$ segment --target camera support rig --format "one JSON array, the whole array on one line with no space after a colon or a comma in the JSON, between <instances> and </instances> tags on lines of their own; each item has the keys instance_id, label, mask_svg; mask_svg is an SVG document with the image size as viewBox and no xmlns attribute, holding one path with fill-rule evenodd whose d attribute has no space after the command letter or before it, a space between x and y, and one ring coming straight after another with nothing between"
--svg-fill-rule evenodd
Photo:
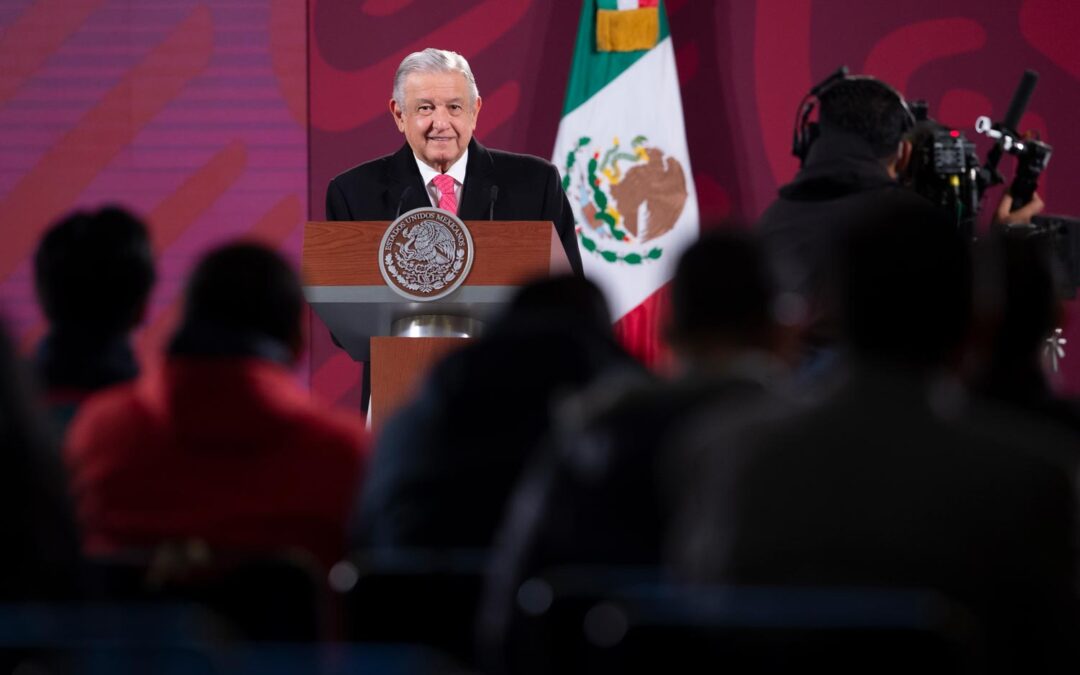
<instances>
[{"instance_id":1,"label":"camera support rig","mask_svg":"<svg viewBox=\"0 0 1080 675\"><path fill-rule=\"evenodd\" d=\"M1039 177L1048 164L1052 153L1052 146L1034 138L1019 138L1008 130L994 125L988 116L980 116L976 121L975 130L997 141L1003 151L1017 156L1017 171L1010 189L1010 194L1013 198L1012 210L1017 210L1030 202L1038 184ZM1004 180L994 167L988 185L1000 184Z\"/></svg>"},{"instance_id":2,"label":"camera support rig","mask_svg":"<svg viewBox=\"0 0 1080 675\"><path fill-rule=\"evenodd\" d=\"M1026 69L1012 97L1004 119L996 124L983 115L976 120L975 130L995 140L995 145L988 155L983 170L984 188L1005 182L997 167L1003 154L1008 153L1017 157L1017 171L1009 190L1013 199L1012 210L1017 210L1030 202L1037 187L1039 178L1049 161L1053 148L1039 139L1022 137L1016 132L1038 80L1038 72Z\"/></svg>"}]
</instances>

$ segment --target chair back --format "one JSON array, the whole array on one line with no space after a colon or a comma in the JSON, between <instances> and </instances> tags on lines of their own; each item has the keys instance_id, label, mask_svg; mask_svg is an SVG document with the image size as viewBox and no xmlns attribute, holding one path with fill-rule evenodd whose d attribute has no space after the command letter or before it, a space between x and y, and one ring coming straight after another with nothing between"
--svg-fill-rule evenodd
<instances>
[{"instance_id":1,"label":"chair back","mask_svg":"<svg viewBox=\"0 0 1080 675\"><path fill-rule=\"evenodd\" d=\"M732 587L693 588L659 585L626 589L590 607L582 618L582 630L589 645L588 664L598 672L634 674L670 669L685 673L707 673L724 667L748 674L785 673L805 669L834 673L957 673L983 672L979 631L974 617L961 606L933 591L923 589Z\"/></svg>"},{"instance_id":2,"label":"chair back","mask_svg":"<svg viewBox=\"0 0 1080 675\"><path fill-rule=\"evenodd\" d=\"M776 673L817 666L831 673L978 672L984 664L980 625L964 607L931 590L894 588L697 586L679 585L663 580L658 569L591 566L552 569L525 582L519 590L517 611L505 650L506 671L517 674L701 672Z\"/></svg>"},{"instance_id":3,"label":"chair back","mask_svg":"<svg viewBox=\"0 0 1080 675\"><path fill-rule=\"evenodd\" d=\"M475 664L474 629L487 560L487 550L446 551L411 550L388 552L360 552L339 564L331 573L331 586L341 597L344 615L344 631L346 639L359 642L417 643L438 648L465 664Z\"/></svg>"},{"instance_id":4,"label":"chair back","mask_svg":"<svg viewBox=\"0 0 1080 675\"><path fill-rule=\"evenodd\" d=\"M120 675L151 673L163 675L216 675L223 672L213 650L216 639L216 622L197 608L162 604L156 606L27 604L23 605L0 605L0 673L48 673L52 675L94 675L101 673Z\"/></svg>"},{"instance_id":5,"label":"chair back","mask_svg":"<svg viewBox=\"0 0 1080 675\"><path fill-rule=\"evenodd\" d=\"M187 603L211 612L221 620L230 636L243 640L304 642L319 640L327 635L327 592L322 571L310 557L292 552L258 554L210 550L196 544L162 546L152 552L134 552L107 558L94 558L88 564L87 578L91 600L145 604L166 603Z\"/></svg>"}]
</instances>

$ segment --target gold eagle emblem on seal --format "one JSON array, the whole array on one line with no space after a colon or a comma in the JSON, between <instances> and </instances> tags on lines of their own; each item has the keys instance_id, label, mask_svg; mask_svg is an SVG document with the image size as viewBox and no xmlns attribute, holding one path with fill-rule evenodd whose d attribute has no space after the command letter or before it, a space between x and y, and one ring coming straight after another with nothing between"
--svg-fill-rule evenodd
<instances>
[{"instance_id":1,"label":"gold eagle emblem on seal","mask_svg":"<svg viewBox=\"0 0 1080 675\"><path fill-rule=\"evenodd\" d=\"M454 214L438 208L422 207L403 214L389 225L383 236L379 250L379 267L386 284L397 293L412 300L424 302L443 298L458 288L468 275L474 259L474 249L471 235L463 221Z\"/></svg>"}]
</instances>

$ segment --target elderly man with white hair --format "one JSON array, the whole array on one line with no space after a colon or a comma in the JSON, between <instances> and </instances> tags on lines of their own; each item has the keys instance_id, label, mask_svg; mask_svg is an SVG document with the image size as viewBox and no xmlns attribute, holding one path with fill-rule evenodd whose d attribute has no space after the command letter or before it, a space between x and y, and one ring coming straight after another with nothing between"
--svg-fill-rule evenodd
<instances>
[{"instance_id":1,"label":"elderly man with white hair","mask_svg":"<svg viewBox=\"0 0 1080 675\"><path fill-rule=\"evenodd\" d=\"M576 239L573 216L556 167L539 157L488 149L472 138L482 104L471 68L465 58L454 52L430 48L408 55L397 68L389 110L406 143L397 153L363 163L335 177L328 186L325 212L328 220L391 220L410 209L433 206L455 213L464 220L534 220L553 221L574 273L581 275L581 261Z\"/></svg>"}]
</instances>

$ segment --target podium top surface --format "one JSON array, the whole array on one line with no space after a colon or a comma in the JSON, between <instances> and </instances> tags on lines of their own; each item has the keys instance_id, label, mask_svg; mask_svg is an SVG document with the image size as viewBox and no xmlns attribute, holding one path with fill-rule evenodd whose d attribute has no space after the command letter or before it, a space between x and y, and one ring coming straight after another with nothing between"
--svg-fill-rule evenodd
<instances>
[{"instance_id":1,"label":"podium top surface","mask_svg":"<svg viewBox=\"0 0 1080 675\"><path fill-rule=\"evenodd\" d=\"M564 250L550 221L466 221L476 252L473 266L464 284L468 286L518 286L530 280L570 270ZM304 284L308 286L385 286L377 263L382 235L390 223L383 221L314 221L306 224L301 269Z\"/></svg>"}]
</instances>

